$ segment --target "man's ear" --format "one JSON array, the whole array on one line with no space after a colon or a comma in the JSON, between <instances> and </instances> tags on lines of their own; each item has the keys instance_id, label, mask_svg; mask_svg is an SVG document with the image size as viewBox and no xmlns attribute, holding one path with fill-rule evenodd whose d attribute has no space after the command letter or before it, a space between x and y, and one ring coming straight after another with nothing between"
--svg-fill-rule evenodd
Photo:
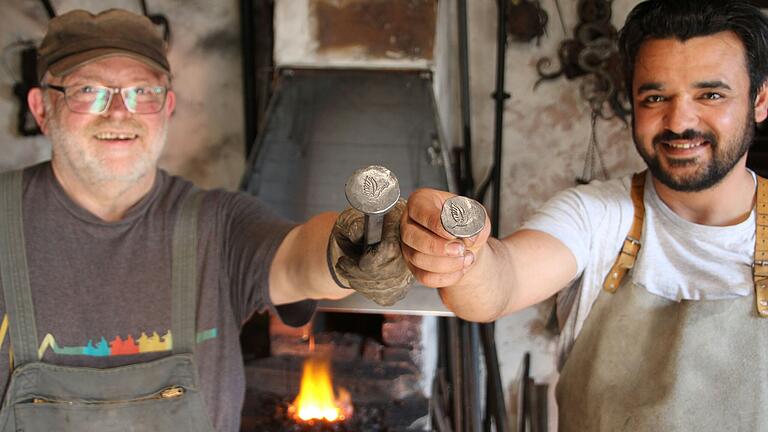
<instances>
[{"instance_id":1,"label":"man's ear","mask_svg":"<svg viewBox=\"0 0 768 432\"><path fill-rule=\"evenodd\" d=\"M34 117L39 127L44 134L48 134L47 122L45 110L45 106L42 89L38 87L36 87L29 90L27 97L28 106L30 111Z\"/></svg>"},{"instance_id":2,"label":"man's ear","mask_svg":"<svg viewBox=\"0 0 768 432\"><path fill-rule=\"evenodd\" d=\"M172 115L175 109L176 100L175 98L175 94L173 90L168 90L168 93L166 97L166 110L167 116L169 119Z\"/></svg>"},{"instance_id":3,"label":"man's ear","mask_svg":"<svg viewBox=\"0 0 768 432\"><path fill-rule=\"evenodd\" d=\"M763 83L758 92L755 101L754 110L755 122L759 123L765 120L768 116L768 83Z\"/></svg>"}]
</instances>

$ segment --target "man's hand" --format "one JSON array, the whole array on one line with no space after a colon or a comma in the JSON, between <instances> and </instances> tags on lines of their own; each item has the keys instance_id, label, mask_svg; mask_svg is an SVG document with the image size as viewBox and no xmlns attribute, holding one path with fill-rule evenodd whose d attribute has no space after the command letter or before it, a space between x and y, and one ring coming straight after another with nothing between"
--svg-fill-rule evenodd
<instances>
[{"instance_id":1,"label":"man's hand","mask_svg":"<svg viewBox=\"0 0 768 432\"><path fill-rule=\"evenodd\" d=\"M384 217L381 242L366 250L362 247L364 231L364 214L350 207L340 214L333 229L329 247L329 260L336 277L343 286L354 289L379 304L385 306L390 306L404 297L413 278L404 260L400 245L400 220L406 206L405 201L401 199Z\"/></svg>"},{"instance_id":2,"label":"man's hand","mask_svg":"<svg viewBox=\"0 0 768 432\"><path fill-rule=\"evenodd\" d=\"M419 189L409 197L406 211L402 214L401 227L402 249L409 268L418 281L426 286L437 288L456 285L473 266L487 241L490 233L490 222L486 216L485 226L480 233L473 237L459 240L444 229L441 222L441 213L444 202L455 195L450 193L431 189Z\"/></svg>"}]
</instances>

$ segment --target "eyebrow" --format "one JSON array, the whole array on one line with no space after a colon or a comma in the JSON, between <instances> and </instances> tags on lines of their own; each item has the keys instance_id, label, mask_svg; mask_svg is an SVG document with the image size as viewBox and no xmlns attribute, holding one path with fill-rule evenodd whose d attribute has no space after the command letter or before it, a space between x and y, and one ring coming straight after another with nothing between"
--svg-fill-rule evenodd
<instances>
[{"instance_id":1,"label":"eyebrow","mask_svg":"<svg viewBox=\"0 0 768 432\"><path fill-rule=\"evenodd\" d=\"M70 83L72 82L81 83L96 83L103 86L112 87L103 80L103 77L98 75L83 75L72 79ZM153 80L145 77L143 78L132 78L129 82L140 83L138 85L151 84ZM167 84L160 83L160 85L165 85Z\"/></svg>"},{"instance_id":2,"label":"eyebrow","mask_svg":"<svg viewBox=\"0 0 768 432\"><path fill-rule=\"evenodd\" d=\"M715 80L711 81L704 81L695 83L694 88L703 89L715 89L720 88L724 89L731 90L731 87L724 82L720 80Z\"/></svg>"},{"instance_id":3,"label":"eyebrow","mask_svg":"<svg viewBox=\"0 0 768 432\"><path fill-rule=\"evenodd\" d=\"M659 91L663 89L663 85L661 83L657 82L651 82L649 83L645 83L639 86L637 91L639 95L640 94L650 91Z\"/></svg>"},{"instance_id":4,"label":"eyebrow","mask_svg":"<svg viewBox=\"0 0 768 432\"><path fill-rule=\"evenodd\" d=\"M704 81L696 82L692 87L699 89L724 89L731 90L731 87L724 82L720 80L714 80L710 81ZM661 83L657 82L651 82L649 83L645 83L639 86L637 91L639 95L640 94L651 91L661 91L664 87Z\"/></svg>"}]
</instances>

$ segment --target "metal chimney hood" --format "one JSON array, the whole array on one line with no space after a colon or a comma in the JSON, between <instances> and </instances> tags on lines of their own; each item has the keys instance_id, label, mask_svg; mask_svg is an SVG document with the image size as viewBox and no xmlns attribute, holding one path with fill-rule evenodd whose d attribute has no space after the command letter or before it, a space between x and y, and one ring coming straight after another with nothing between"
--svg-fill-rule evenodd
<instances>
[{"instance_id":1,"label":"metal chimney hood","mask_svg":"<svg viewBox=\"0 0 768 432\"><path fill-rule=\"evenodd\" d=\"M281 69L263 127L257 139L243 179L242 189L260 198L284 217L301 222L315 214L326 211L340 211L348 206L344 192L345 180L355 170L372 164L382 165L392 170L399 179L402 196L407 198L416 188L427 187L455 190L448 154L439 126L430 71L310 69ZM452 316L443 305L436 290L415 285L403 300L391 307L382 307L356 293L341 301L324 301L320 303L320 310L375 313L392 313Z\"/></svg>"}]
</instances>

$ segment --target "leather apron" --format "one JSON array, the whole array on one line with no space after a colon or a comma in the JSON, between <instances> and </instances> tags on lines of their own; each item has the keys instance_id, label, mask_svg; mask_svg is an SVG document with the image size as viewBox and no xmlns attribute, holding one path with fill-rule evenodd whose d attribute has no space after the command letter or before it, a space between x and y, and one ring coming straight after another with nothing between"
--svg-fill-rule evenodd
<instances>
[{"instance_id":1,"label":"leather apron","mask_svg":"<svg viewBox=\"0 0 768 432\"><path fill-rule=\"evenodd\" d=\"M197 218L202 196L196 189L186 196L174 228L172 251L172 355L149 362L104 369L60 366L40 362L37 351L39 346L28 274L22 224L22 171L0 174L0 273L10 326L9 330L14 367L0 412L0 432L98 431L102 432L133 431L167 431L172 430L206 432L213 431L199 388L199 380L193 354L195 342Z\"/></svg>"},{"instance_id":2,"label":"leather apron","mask_svg":"<svg viewBox=\"0 0 768 432\"><path fill-rule=\"evenodd\" d=\"M766 313L765 279L768 274L765 260L768 255L768 188L766 179L758 178L758 192L755 265L756 295L730 300L673 301L650 293L627 278L622 282L627 271L632 268L639 249L644 211L642 199L645 173L639 173L633 180L632 192L636 218L631 231L563 367L556 392L559 409L559 430L564 431L768 431L768 321L762 318Z\"/></svg>"}]
</instances>

